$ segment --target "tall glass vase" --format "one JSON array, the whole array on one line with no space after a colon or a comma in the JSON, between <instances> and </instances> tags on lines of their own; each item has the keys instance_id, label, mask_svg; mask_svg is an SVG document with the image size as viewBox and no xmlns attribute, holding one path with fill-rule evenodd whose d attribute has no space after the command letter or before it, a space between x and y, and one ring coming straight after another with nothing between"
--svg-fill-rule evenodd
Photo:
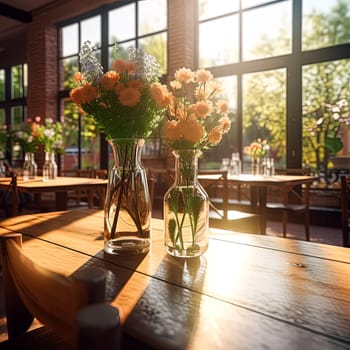
<instances>
[{"instance_id":1,"label":"tall glass vase","mask_svg":"<svg viewBox=\"0 0 350 350\"><path fill-rule=\"evenodd\" d=\"M36 178L37 174L37 165L34 158L34 153L30 152L25 152L25 154L23 166L23 180L26 181L31 180Z\"/></svg>"},{"instance_id":2,"label":"tall glass vase","mask_svg":"<svg viewBox=\"0 0 350 350\"><path fill-rule=\"evenodd\" d=\"M173 153L175 157L175 182L166 193L164 199L165 242L167 253L173 256L187 258L200 256L207 250L208 244L209 222L209 199L207 194L197 179L198 169L198 157L202 152L195 150L174 150Z\"/></svg>"},{"instance_id":3,"label":"tall glass vase","mask_svg":"<svg viewBox=\"0 0 350 350\"><path fill-rule=\"evenodd\" d=\"M51 180L56 179L57 175L57 164L55 160L55 154L52 152L45 152L45 161L43 165L43 181L47 181Z\"/></svg>"},{"instance_id":4,"label":"tall glass vase","mask_svg":"<svg viewBox=\"0 0 350 350\"><path fill-rule=\"evenodd\" d=\"M149 252L151 241L150 223L151 217L151 202L148 188L146 172L141 163L141 154L144 143L144 139L115 139L109 141L113 154L114 160L114 164L109 173L104 212L104 251L111 254L142 254Z\"/></svg>"}]
</instances>

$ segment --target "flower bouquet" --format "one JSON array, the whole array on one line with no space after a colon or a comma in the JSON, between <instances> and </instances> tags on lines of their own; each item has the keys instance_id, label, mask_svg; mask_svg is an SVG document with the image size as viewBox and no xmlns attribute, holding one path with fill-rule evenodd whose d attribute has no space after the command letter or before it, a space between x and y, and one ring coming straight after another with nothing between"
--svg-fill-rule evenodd
<instances>
[{"instance_id":1,"label":"flower bouquet","mask_svg":"<svg viewBox=\"0 0 350 350\"><path fill-rule=\"evenodd\" d=\"M76 73L75 77L78 87L71 91L71 100L76 103L82 112L91 116L104 134L111 146L114 158L114 164L109 174L105 206L105 251L109 253L122 253L135 254L148 252L150 244L150 228L151 204L148 189L146 173L141 163L141 152L144 141L159 124L163 114L163 110L167 105L171 96L165 86L161 85L158 81L160 75L159 66L154 57L139 49L129 49L129 60L118 59L118 51L116 45L114 49L115 60L111 63L112 69L104 73L94 54L95 50L88 41L82 48L80 54L80 61L82 72Z\"/></svg>"},{"instance_id":2,"label":"flower bouquet","mask_svg":"<svg viewBox=\"0 0 350 350\"><path fill-rule=\"evenodd\" d=\"M43 167L43 181L45 181L56 178L58 169L57 164L55 158L55 152L63 153L63 146L62 125L59 121L55 121L51 118L46 118L43 124L40 125L39 130L39 137L40 143L44 146L45 156L45 161Z\"/></svg>"},{"instance_id":3,"label":"flower bouquet","mask_svg":"<svg viewBox=\"0 0 350 350\"><path fill-rule=\"evenodd\" d=\"M270 148L266 140L258 138L257 140L253 142L248 146L247 145L244 149L244 153L249 155L251 157L252 163L252 174L255 175L263 175L264 171L263 170L263 165L261 160L266 156Z\"/></svg>"},{"instance_id":4,"label":"flower bouquet","mask_svg":"<svg viewBox=\"0 0 350 350\"><path fill-rule=\"evenodd\" d=\"M40 145L40 138L39 140L40 130L39 132L41 117L37 116L33 118L27 118L27 121L22 123L16 128L13 131L13 139L15 143L19 144L22 149L24 153L23 174L23 180L35 179L37 175L37 165L34 158L34 153Z\"/></svg>"},{"instance_id":5,"label":"flower bouquet","mask_svg":"<svg viewBox=\"0 0 350 350\"><path fill-rule=\"evenodd\" d=\"M218 144L222 140L222 135L228 132L230 128L230 121L227 116L228 112L227 102L218 98L221 90L218 84L214 82L212 74L206 70L199 70L195 72L183 67L175 73L175 79L170 83L173 96L167 110L168 120L163 124L162 133L168 144L173 150L175 157L175 182L165 195L164 199L165 243L168 253L174 256L185 257L193 257L201 255L207 248L208 244L209 201L206 193L197 180L198 162L198 156L205 150Z\"/></svg>"}]
</instances>

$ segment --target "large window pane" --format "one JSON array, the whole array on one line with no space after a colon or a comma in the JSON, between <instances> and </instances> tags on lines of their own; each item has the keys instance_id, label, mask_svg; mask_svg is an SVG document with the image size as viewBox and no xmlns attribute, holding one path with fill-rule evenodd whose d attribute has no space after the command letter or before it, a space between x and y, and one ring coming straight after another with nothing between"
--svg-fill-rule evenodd
<instances>
[{"instance_id":1,"label":"large window pane","mask_svg":"<svg viewBox=\"0 0 350 350\"><path fill-rule=\"evenodd\" d=\"M85 43L83 42L89 41L95 46L100 47L101 45L101 18L100 16L97 16L90 18L81 22L81 44Z\"/></svg>"},{"instance_id":2,"label":"large window pane","mask_svg":"<svg viewBox=\"0 0 350 350\"><path fill-rule=\"evenodd\" d=\"M167 0L148 0L139 2L139 10L138 25L139 35L146 35L158 31L166 29L167 25Z\"/></svg>"},{"instance_id":3,"label":"large window pane","mask_svg":"<svg viewBox=\"0 0 350 350\"><path fill-rule=\"evenodd\" d=\"M61 31L62 36L61 49L62 47L61 57L65 57L70 55L77 54L79 50L79 46L78 25L77 23L71 25L63 27Z\"/></svg>"},{"instance_id":4,"label":"large window pane","mask_svg":"<svg viewBox=\"0 0 350 350\"><path fill-rule=\"evenodd\" d=\"M331 166L329 160L332 156L339 155L350 155L350 149L348 145L350 116L349 106L350 100L350 89L348 77L344 72L350 71L350 60L340 60L325 63L309 65L303 67L303 160L304 164L314 170L320 170L324 172Z\"/></svg>"},{"instance_id":5,"label":"large window pane","mask_svg":"<svg viewBox=\"0 0 350 350\"><path fill-rule=\"evenodd\" d=\"M247 8L263 4L272 1L270 0L241 0L242 2L242 9Z\"/></svg>"},{"instance_id":6,"label":"large window pane","mask_svg":"<svg viewBox=\"0 0 350 350\"><path fill-rule=\"evenodd\" d=\"M4 69L0 69L0 101L4 101L5 99L5 71Z\"/></svg>"},{"instance_id":7,"label":"large window pane","mask_svg":"<svg viewBox=\"0 0 350 350\"><path fill-rule=\"evenodd\" d=\"M258 138L266 139L270 147L270 156L274 158L277 168L281 168L285 167L286 145L286 69L280 69L243 75L243 147L249 145ZM250 165L250 158L245 154L243 166L246 172Z\"/></svg>"},{"instance_id":8,"label":"large window pane","mask_svg":"<svg viewBox=\"0 0 350 350\"><path fill-rule=\"evenodd\" d=\"M70 58L64 59L60 61L60 88L69 89L70 89L76 86L76 84L74 81L74 73L77 72L79 67L78 62L78 57L72 57Z\"/></svg>"},{"instance_id":9,"label":"large window pane","mask_svg":"<svg viewBox=\"0 0 350 350\"><path fill-rule=\"evenodd\" d=\"M134 38L136 34L135 31L135 5L131 3L130 5L124 6L116 9L109 12L109 44L114 44L112 43L123 41Z\"/></svg>"},{"instance_id":10,"label":"large window pane","mask_svg":"<svg viewBox=\"0 0 350 350\"><path fill-rule=\"evenodd\" d=\"M243 60L249 60L269 57L291 53L292 25L292 1L285 1L280 3L243 12L243 38L242 42L243 48Z\"/></svg>"},{"instance_id":11,"label":"large window pane","mask_svg":"<svg viewBox=\"0 0 350 350\"><path fill-rule=\"evenodd\" d=\"M227 17L199 24L199 57L200 67L210 67L223 65L238 62L239 57L238 54L238 37L239 39L238 30L238 15L233 15ZM222 34L227 32L227 35Z\"/></svg>"},{"instance_id":12,"label":"large window pane","mask_svg":"<svg viewBox=\"0 0 350 350\"><path fill-rule=\"evenodd\" d=\"M160 65L161 71L162 74L166 74L167 70L167 37L166 33L150 36L139 40L139 47L143 48L147 53L153 55L157 60Z\"/></svg>"},{"instance_id":13,"label":"large window pane","mask_svg":"<svg viewBox=\"0 0 350 350\"><path fill-rule=\"evenodd\" d=\"M332 0L323 1L315 0L303 0L303 31L302 46L304 50L310 50L340 44L350 43L350 29L349 25L350 19L350 1Z\"/></svg>"},{"instance_id":14,"label":"large window pane","mask_svg":"<svg viewBox=\"0 0 350 350\"><path fill-rule=\"evenodd\" d=\"M214 0L200 0L198 1L199 5L199 19L202 20L222 15L233 12L238 10L239 2L240 1L228 1L220 0L222 1Z\"/></svg>"}]
</instances>

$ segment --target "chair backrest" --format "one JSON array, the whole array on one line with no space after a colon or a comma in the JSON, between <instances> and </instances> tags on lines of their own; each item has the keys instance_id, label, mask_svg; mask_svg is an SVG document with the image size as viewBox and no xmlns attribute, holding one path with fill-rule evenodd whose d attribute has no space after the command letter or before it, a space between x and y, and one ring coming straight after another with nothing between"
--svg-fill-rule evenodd
<instances>
[{"instance_id":1,"label":"chair backrest","mask_svg":"<svg viewBox=\"0 0 350 350\"><path fill-rule=\"evenodd\" d=\"M277 169L275 170L276 174L285 175L297 175L306 176L310 175L310 169L306 168L288 168L284 169Z\"/></svg>"},{"instance_id":2,"label":"chair backrest","mask_svg":"<svg viewBox=\"0 0 350 350\"><path fill-rule=\"evenodd\" d=\"M350 188L350 175L343 175L340 177L341 181L341 215L343 239L343 246L348 247L350 246L349 241L349 234L350 230L349 219L349 210Z\"/></svg>"},{"instance_id":3,"label":"chair backrest","mask_svg":"<svg viewBox=\"0 0 350 350\"><path fill-rule=\"evenodd\" d=\"M87 268L79 270L71 276L66 276L54 272L34 262L22 249L22 234L10 234L1 237L1 252L5 301L7 320L8 335L10 340L26 332L35 318L53 330L67 342L77 348L79 343L78 334L85 334L80 332L76 319L77 315L86 305L105 302L105 270L98 268ZM119 328L119 319L116 319L115 327ZM121 336L116 332L113 336ZM109 347L109 349L116 349L116 347ZM106 303L104 307L110 307ZM112 344L118 342L113 340ZM90 337L94 336L90 332Z\"/></svg>"}]
</instances>

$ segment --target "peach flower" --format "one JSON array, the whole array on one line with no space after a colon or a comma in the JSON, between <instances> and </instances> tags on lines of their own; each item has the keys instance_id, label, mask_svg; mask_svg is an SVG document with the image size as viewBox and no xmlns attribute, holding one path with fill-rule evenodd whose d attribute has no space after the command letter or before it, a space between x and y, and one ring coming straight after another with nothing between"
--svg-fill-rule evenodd
<instances>
[{"instance_id":1,"label":"peach flower","mask_svg":"<svg viewBox=\"0 0 350 350\"><path fill-rule=\"evenodd\" d=\"M112 69L119 73L123 73L127 71L127 65L128 67L127 61L126 61L122 59L118 59L114 61L113 61L111 65Z\"/></svg>"},{"instance_id":2,"label":"peach flower","mask_svg":"<svg viewBox=\"0 0 350 350\"><path fill-rule=\"evenodd\" d=\"M100 81L100 85L101 85L103 89L108 90L113 90L113 89L119 80L120 79L119 74L114 71L108 71L101 77Z\"/></svg>"},{"instance_id":3,"label":"peach flower","mask_svg":"<svg viewBox=\"0 0 350 350\"><path fill-rule=\"evenodd\" d=\"M175 141L181 138L181 131L179 127L177 122L174 120L170 120L172 121L166 121L163 127L162 131L165 138L170 141Z\"/></svg>"},{"instance_id":4,"label":"peach flower","mask_svg":"<svg viewBox=\"0 0 350 350\"><path fill-rule=\"evenodd\" d=\"M196 115L198 115L201 119L205 119L212 111L212 105L205 101L198 101L194 106L194 110Z\"/></svg>"},{"instance_id":5,"label":"peach flower","mask_svg":"<svg viewBox=\"0 0 350 350\"><path fill-rule=\"evenodd\" d=\"M127 87L127 88L122 89L119 94L119 100L121 104L125 106L132 107L136 105L140 100L141 96L141 93L137 90L136 89Z\"/></svg>"},{"instance_id":6,"label":"peach flower","mask_svg":"<svg viewBox=\"0 0 350 350\"><path fill-rule=\"evenodd\" d=\"M182 88L182 84L178 81L174 80L170 82L171 89L172 87L175 90L180 90Z\"/></svg>"},{"instance_id":7,"label":"peach flower","mask_svg":"<svg viewBox=\"0 0 350 350\"><path fill-rule=\"evenodd\" d=\"M178 123L181 128L181 133L184 140L194 143L198 143L201 140L205 133L205 129L204 128L196 119L192 119L188 120L182 120Z\"/></svg>"},{"instance_id":8,"label":"peach flower","mask_svg":"<svg viewBox=\"0 0 350 350\"><path fill-rule=\"evenodd\" d=\"M81 83L83 81L84 77L82 73L80 72L75 72L74 75L74 81L77 83Z\"/></svg>"},{"instance_id":9,"label":"peach flower","mask_svg":"<svg viewBox=\"0 0 350 350\"><path fill-rule=\"evenodd\" d=\"M208 141L213 145L217 144L221 141L222 137L222 132L220 127L215 127L209 132L208 137Z\"/></svg>"},{"instance_id":10,"label":"peach flower","mask_svg":"<svg viewBox=\"0 0 350 350\"><path fill-rule=\"evenodd\" d=\"M141 92L143 90L144 86L144 82L140 80L132 80L128 82L128 86L129 88L133 88Z\"/></svg>"},{"instance_id":11,"label":"peach flower","mask_svg":"<svg viewBox=\"0 0 350 350\"><path fill-rule=\"evenodd\" d=\"M227 115L228 113L228 106L227 101L221 100L219 100L216 105L217 109L217 113L224 115Z\"/></svg>"},{"instance_id":12,"label":"peach flower","mask_svg":"<svg viewBox=\"0 0 350 350\"><path fill-rule=\"evenodd\" d=\"M175 80L177 80L179 82L184 83L186 84L191 82L195 80L194 79L195 75L194 74L190 69L186 68L182 68L175 72Z\"/></svg>"},{"instance_id":13,"label":"peach flower","mask_svg":"<svg viewBox=\"0 0 350 350\"><path fill-rule=\"evenodd\" d=\"M220 122L220 127L223 131L225 133L229 131L231 127L231 122L229 118L228 117L225 117L221 118L219 122Z\"/></svg>"},{"instance_id":14,"label":"peach flower","mask_svg":"<svg viewBox=\"0 0 350 350\"><path fill-rule=\"evenodd\" d=\"M211 72L207 70L203 69L199 69L201 70L197 70L196 75L196 82L201 83L203 83L213 79L213 76Z\"/></svg>"},{"instance_id":15,"label":"peach flower","mask_svg":"<svg viewBox=\"0 0 350 350\"><path fill-rule=\"evenodd\" d=\"M172 95L168 90L166 86L162 85L159 83L153 83L150 87L150 93L151 97L157 104L160 108L164 108L168 106L172 101Z\"/></svg>"}]
</instances>

